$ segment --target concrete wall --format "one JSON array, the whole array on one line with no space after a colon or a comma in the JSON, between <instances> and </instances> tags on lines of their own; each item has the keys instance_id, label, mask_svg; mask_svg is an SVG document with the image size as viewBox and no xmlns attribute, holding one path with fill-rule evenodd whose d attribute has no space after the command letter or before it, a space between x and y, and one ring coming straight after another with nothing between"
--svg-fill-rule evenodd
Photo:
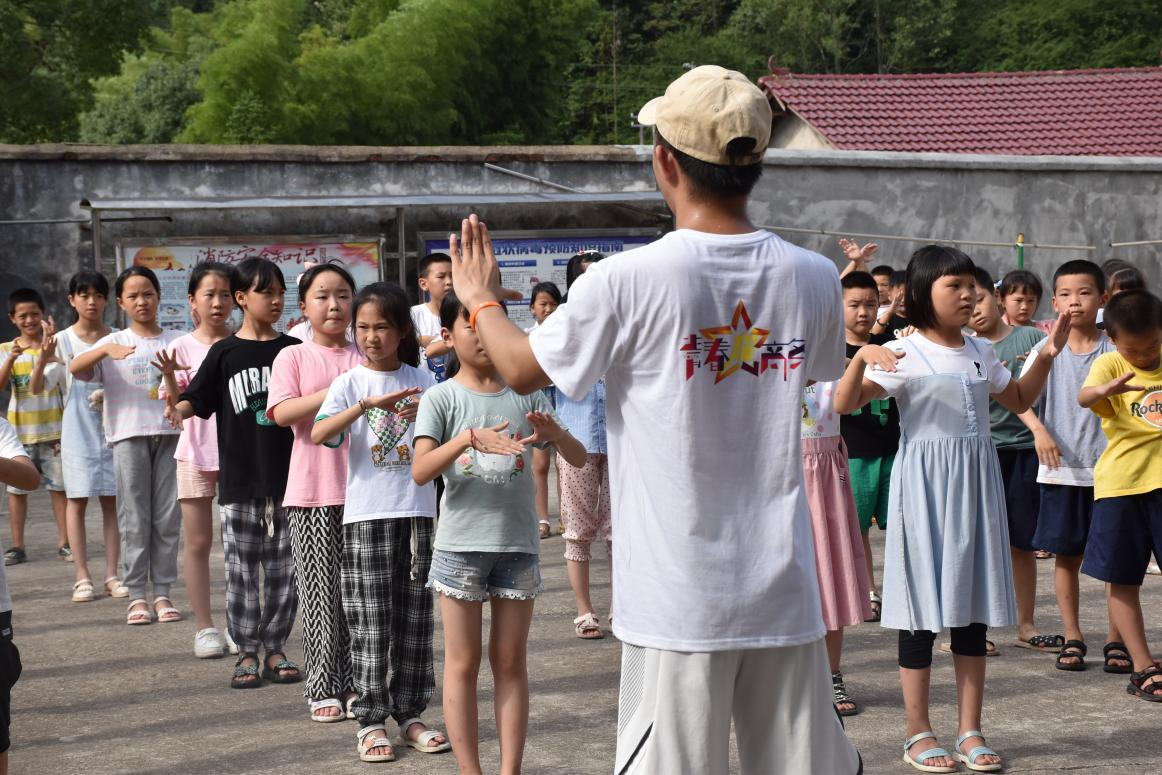
<instances>
[{"instance_id":1,"label":"concrete wall","mask_svg":"<svg viewBox=\"0 0 1162 775\"><path fill-rule=\"evenodd\" d=\"M1026 265L1048 279L1057 264L1071 258L1125 257L1144 269L1153 287L1162 287L1162 247L1107 249L1107 242L1162 238L1162 159L1103 159L777 150L768 153L766 171L755 193L752 214L756 223L768 226L1007 243L1023 231L1028 242L1098 245L1095 252L1027 249ZM56 146L0 146L0 220L87 216L78 204L84 198L215 197L542 192L546 187L484 169L486 161L589 191L650 190L653 186L648 149L633 147L387 148L160 146ZM233 236L333 234L386 235L389 253L396 248L394 211L356 210L298 210L278 212L199 212L174 215L171 222L108 222L103 229L102 268L111 272L114 242L120 238L166 236ZM53 299L52 310L65 321L63 287L72 271L93 265L91 235L81 225L0 225L0 297L20 283L40 287ZM608 205L577 207L482 207L477 210L493 229L640 227L668 223L660 206L653 216ZM449 230L467 213L420 208L407 214L406 250L414 250L416 231ZM1016 265L1013 249L963 246L995 274ZM783 233L790 240L839 259L835 236ZM882 241L881 259L902 268L919 242Z\"/></svg>"}]
</instances>

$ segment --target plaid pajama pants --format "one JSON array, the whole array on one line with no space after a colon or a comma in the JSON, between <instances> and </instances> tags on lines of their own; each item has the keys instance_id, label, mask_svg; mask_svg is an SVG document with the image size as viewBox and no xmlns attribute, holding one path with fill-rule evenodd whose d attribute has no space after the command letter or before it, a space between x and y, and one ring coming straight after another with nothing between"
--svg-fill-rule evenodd
<instances>
[{"instance_id":1,"label":"plaid pajama pants","mask_svg":"<svg viewBox=\"0 0 1162 775\"><path fill-rule=\"evenodd\" d=\"M309 700L337 697L352 691L353 683L349 634L342 607L340 573L343 548L343 505L333 506L288 508L292 546L302 613L302 631L304 646L305 677L303 694Z\"/></svg>"},{"instance_id":2,"label":"plaid pajama pants","mask_svg":"<svg viewBox=\"0 0 1162 775\"><path fill-rule=\"evenodd\" d=\"M353 707L361 726L383 721L390 716L398 723L422 715L435 689L433 658L434 615L432 594L426 587L431 561L435 519L419 517L363 521L345 525L342 571L343 606L350 633L353 671L358 698Z\"/></svg>"},{"instance_id":3,"label":"plaid pajama pants","mask_svg":"<svg viewBox=\"0 0 1162 775\"><path fill-rule=\"evenodd\" d=\"M298 605L298 601L285 512L276 500L266 499L240 503L220 504L227 583L227 622L231 637L242 652L257 653L260 645L268 652L282 650L292 628ZM259 567L264 573L265 601L260 604Z\"/></svg>"}]
</instances>

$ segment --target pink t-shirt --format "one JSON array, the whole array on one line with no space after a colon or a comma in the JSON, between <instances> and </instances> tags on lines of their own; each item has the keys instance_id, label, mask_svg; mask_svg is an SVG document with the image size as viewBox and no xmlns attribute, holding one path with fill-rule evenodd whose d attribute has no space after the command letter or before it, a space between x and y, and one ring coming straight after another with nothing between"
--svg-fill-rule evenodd
<instances>
[{"instance_id":1,"label":"pink t-shirt","mask_svg":"<svg viewBox=\"0 0 1162 775\"><path fill-rule=\"evenodd\" d=\"M136 347L135 351L125 359L103 358L92 371L93 378L103 382L105 394L103 415L106 441L111 444L131 437L177 434L164 417L164 404L158 399L162 375L152 364L160 350L169 348L183 333L165 329L157 337L142 337L127 329L111 333L96 342L94 348L113 343Z\"/></svg>"},{"instance_id":2,"label":"pink t-shirt","mask_svg":"<svg viewBox=\"0 0 1162 775\"><path fill-rule=\"evenodd\" d=\"M217 471L219 467L216 420L192 417L185 421L174 457L195 469L205 471ZM170 350L178 363L189 366L190 370L174 372L179 391L184 391L195 376L211 345L202 343L192 332L175 339ZM163 400L168 399L164 379L159 390L159 395Z\"/></svg>"},{"instance_id":3,"label":"pink t-shirt","mask_svg":"<svg viewBox=\"0 0 1162 775\"><path fill-rule=\"evenodd\" d=\"M283 500L283 506L314 507L344 504L347 473L348 442L346 436L338 447L317 446L309 436L315 418L310 416L292 426L294 437L288 482ZM354 345L339 349L325 347L306 340L302 345L285 348L275 357L268 386L267 416L273 421L272 409L283 401L308 395L328 388L335 378L361 363L362 357Z\"/></svg>"}]
</instances>

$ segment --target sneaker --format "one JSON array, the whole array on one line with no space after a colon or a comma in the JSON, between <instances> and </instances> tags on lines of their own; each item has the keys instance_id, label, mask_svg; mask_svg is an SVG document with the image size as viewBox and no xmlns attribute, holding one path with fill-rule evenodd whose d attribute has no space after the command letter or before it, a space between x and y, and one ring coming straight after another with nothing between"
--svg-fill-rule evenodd
<instances>
[{"instance_id":1,"label":"sneaker","mask_svg":"<svg viewBox=\"0 0 1162 775\"><path fill-rule=\"evenodd\" d=\"M58 548L57 556L61 560L67 562L73 562L74 558L69 545L66 543Z\"/></svg>"},{"instance_id":2,"label":"sneaker","mask_svg":"<svg viewBox=\"0 0 1162 775\"><path fill-rule=\"evenodd\" d=\"M227 631L224 635L225 646L231 655L238 655L240 651L238 646L232 639Z\"/></svg>"},{"instance_id":3,"label":"sneaker","mask_svg":"<svg viewBox=\"0 0 1162 775\"><path fill-rule=\"evenodd\" d=\"M28 561L25 549L21 548L12 548L4 553L4 565L9 566L24 563Z\"/></svg>"},{"instance_id":4,"label":"sneaker","mask_svg":"<svg viewBox=\"0 0 1162 775\"><path fill-rule=\"evenodd\" d=\"M195 657L202 659L222 658L226 654L226 642L219 630L211 627L200 630L196 633L194 651Z\"/></svg>"}]
</instances>

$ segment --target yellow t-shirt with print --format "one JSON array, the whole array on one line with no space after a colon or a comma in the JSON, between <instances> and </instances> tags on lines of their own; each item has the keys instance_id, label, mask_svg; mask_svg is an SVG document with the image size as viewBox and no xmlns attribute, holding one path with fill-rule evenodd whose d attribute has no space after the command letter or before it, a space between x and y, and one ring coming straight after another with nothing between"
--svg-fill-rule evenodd
<instances>
[{"instance_id":1,"label":"yellow t-shirt with print","mask_svg":"<svg viewBox=\"0 0 1162 775\"><path fill-rule=\"evenodd\" d=\"M1141 494L1162 488L1162 360L1156 369L1149 371L1136 369L1116 351L1100 355L1093 365L1084 386L1100 386L1129 372L1136 374L1130 383L1145 389L1114 396L1097 402L1091 408L1100 418L1108 443L1094 470L1095 499Z\"/></svg>"}]
</instances>

